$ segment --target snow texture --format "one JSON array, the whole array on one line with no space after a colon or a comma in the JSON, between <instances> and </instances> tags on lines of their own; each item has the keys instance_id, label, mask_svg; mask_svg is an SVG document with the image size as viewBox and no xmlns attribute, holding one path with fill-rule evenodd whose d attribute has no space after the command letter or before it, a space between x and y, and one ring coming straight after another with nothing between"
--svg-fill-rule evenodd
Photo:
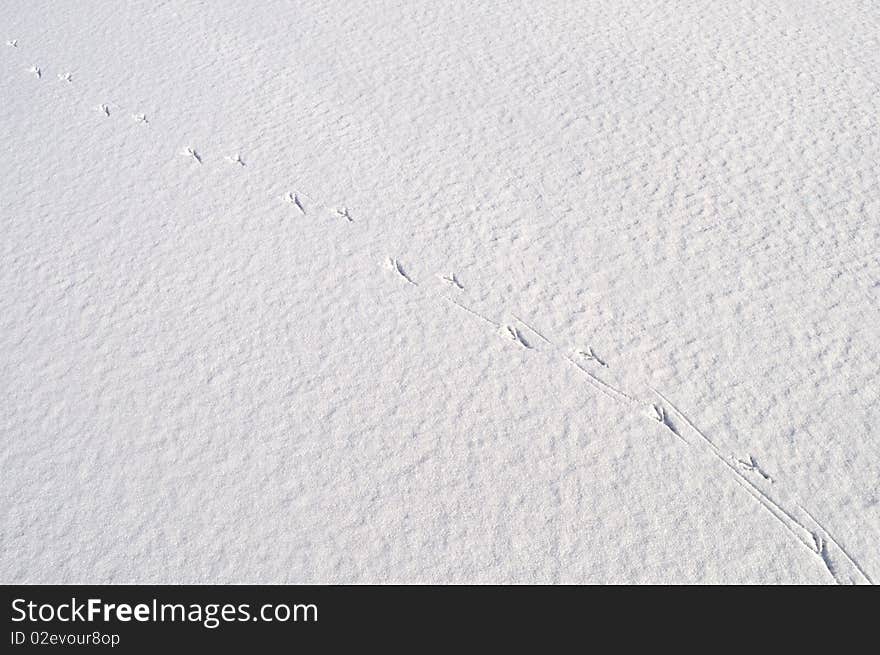
<instances>
[{"instance_id":1,"label":"snow texture","mask_svg":"<svg viewBox=\"0 0 880 655\"><path fill-rule=\"evenodd\" d=\"M0 281L1 579L6 582L336 582L868 583L880 581L880 11L877 2L574 0L452 2L445 0L219 2L4 1L0 12Z\"/></svg>"}]
</instances>

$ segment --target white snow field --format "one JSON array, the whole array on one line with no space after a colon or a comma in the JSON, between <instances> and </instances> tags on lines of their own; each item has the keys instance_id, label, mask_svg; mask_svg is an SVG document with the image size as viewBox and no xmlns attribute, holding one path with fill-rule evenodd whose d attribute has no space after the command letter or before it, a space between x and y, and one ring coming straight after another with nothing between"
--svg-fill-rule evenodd
<instances>
[{"instance_id":1,"label":"white snow field","mask_svg":"<svg viewBox=\"0 0 880 655\"><path fill-rule=\"evenodd\" d=\"M0 4L0 499L0 579L6 582L629 583L868 583L880 581L880 10L876 1L487 0L74 2L2 0Z\"/></svg>"}]
</instances>

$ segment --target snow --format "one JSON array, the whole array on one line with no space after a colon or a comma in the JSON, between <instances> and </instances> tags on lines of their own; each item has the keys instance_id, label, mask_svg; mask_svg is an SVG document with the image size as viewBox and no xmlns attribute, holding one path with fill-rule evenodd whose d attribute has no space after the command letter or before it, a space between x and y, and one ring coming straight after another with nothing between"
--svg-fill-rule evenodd
<instances>
[{"instance_id":1,"label":"snow","mask_svg":"<svg viewBox=\"0 0 880 655\"><path fill-rule=\"evenodd\" d=\"M0 11L0 349L1 579L6 582L863 583L880 581L880 34L880 10L873 2L607 0L592 2L269 0L262 2L3 2Z\"/></svg>"}]
</instances>

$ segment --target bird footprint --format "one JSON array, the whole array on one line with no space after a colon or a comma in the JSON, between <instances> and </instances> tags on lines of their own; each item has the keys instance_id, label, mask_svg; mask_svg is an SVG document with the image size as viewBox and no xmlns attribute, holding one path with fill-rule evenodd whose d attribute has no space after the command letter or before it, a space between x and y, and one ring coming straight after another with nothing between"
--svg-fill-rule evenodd
<instances>
[{"instance_id":1,"label":"bird footprint","mask_svg":"<svg viewBox=\"0 0 880 655\"><path fill-rule=\"evenodd\" d=\"M521 331L517 327L509 325L503 325L502 334L503 334L526 349L531 349L532 347L526 339Z\"/></svg>"},{"instance_id":2,"label":"bird footprint","mask_svg":"<svg viewBox=\"0 0 880 655\"><path fill-rule=\"evenodd\" d=\"M744 471L756 473L772 484L774 479L762 469L755 458L751 455L749 455L748 460L742 459L737 459L737 463Z\"/></svg>"},{"instance_id":3,"label":"bird footprint","mask_svg":"<svg viewBox=\"0 0 880 655\"><path fill-rule=\"evenodd\" d=\"M388 257L385 262L386 266L391 270L401 277L408 283L414 286L419 286L406 271L400 261L392 257Z\"/></svg>"},{"instance_id":4,"label":"bird footprint","mask_svg":"<svg viewBox=\"0 0 880 655\"><path fill-rule=\"evenodd\" d=\"M298 195L290 192L289 192L284 196L285 201L296 206L302 214L306 215L306 211Z\"/></svg>"},{"instance_id":5,"label":"bird footprint","mask_svg":"<svg viewBox=\"0 0 880 655\"><path fill-rule=\"evenodd\" d=\"M653 411L653 418L662 425L667 426L668 424L668 419L667 414L664 407L656 404L652 404L651 407Z\"/></svg>"},{"instance_id":6,"label":"bird footprint","mask_svg":"<svg viewBox=\"0 0 880 655\"><path fill-rule=\"evenodd\" d=\"M450 275L446 276L441 276L443 280L461 290L465 289L462 284L458 279L455 273L453 271Z\"/></svg>"},{"instance_id":7,"label":"bird footprint","mask_svg":"<svg viewBox=\"0 0 880 655\"><path fill-rule=\"evenodd\" d=\"M608 368L608 364L602 359L596 355L592 348L589 345L585 351L578 351L579 354L589 361L592 361L604 368Z\"/></svg>"},{"instance_id":8,"label":"bird footprint","mask_svg":"<svg viewBox=\"0 0 880 655\"><path fill-rule=\"evenodd\" d=\"M202 165L202 159L200 154L192 147L188 147L180 154L190 157L198 163Z\"/></svg>"}]
</instances>

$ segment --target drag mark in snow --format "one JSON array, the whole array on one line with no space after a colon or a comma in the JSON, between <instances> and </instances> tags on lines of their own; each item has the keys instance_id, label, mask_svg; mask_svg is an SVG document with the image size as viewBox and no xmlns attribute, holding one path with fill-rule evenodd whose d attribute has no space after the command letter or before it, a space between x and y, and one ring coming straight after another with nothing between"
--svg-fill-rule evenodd
<instances>
[{"instance_id":1,"label":"drag mark in snow","mask_svg":"<svg viewBox=\"0 0 880 655\"><path fill-rule=\"evenodd\" d=\"M605 382L586 369L570 357L565 357L585 375L591 380L594 386L598 386L608 390L616 400L631 404L639 403L635 398L623 391Z\"/></svg>"},{"instance_id":2,"label":"drag mark in snow","mask_svg":"<svg viewBox=\"0 0 880 655\"><path fill-rule=\"evenodd\" d=\"M589 385L616 402L624 402L631 405L632 399L630 396L611 386L604 382L582 367L579 363L569 356L565 356L565 359L586 376Z\"/></svg>"},{"instance_id":3,"label":"drag mark in snow","mask_svg":"<svg viewBox=\"0 0 880 655\"><path fill-rule=\"evenodd\" d=\"M501 327L500 324L477 312L464 305L453 299L447 296L443 295L441 297L450 302L461 309L478 318L488 323L497 329Z\"/></svg>"},{"instance_id":4,"label":"drag mark in snow","mask_svg":"<svg viewBox=\"0 0 880 655\"><path fill-rule=\"evenodd\" d=\"M772 507L771 512L784 523L791 530L797 535L797 533L788 522L799 528L803 533L810 534L806 527L791 514L748 479L732 464L728 461L710 438L704 433L671 401L659 391L651 387L652 391L673 409L673 410L708 447L711 454L733 472L737 479L744 483L753 495L757 494L758 499L763 503L768 505L768 509ZM810 548L810 542L801 535L797 538Z\"/></svg>"},{"instance_id":5,"label":"drag mark in snow","mask_svg":"<svg viewBox=\"0 0 880 655\"><path fill-rule=\"evenodd\" d=\"M860 565L821 523L805 508L798 506L819 528L827 538L827 540L811 530L778 502L748 479L740 470L725 457L711 439L704 433L674 404L659 391L651 387L652 391L672 408L675 412L708 447L710 453L734 474L734 480L759 502L801 543L820 559L838 584L843 584L842 574L834 564L828 550L828 542L832 543L843 555L856 571L869 583L873 584L871 579ZM759 470L756 461L750 456L748 462L749 470ZM762 477L771 482L771 478L762 472Z\"/></svg>"},{"instance_id":6,"label":"drag mark in snow","mask_svg":"<svg viewBox=\"0 0 880 655\"><path fill-rule=\"evenodd\" d=\"M809 539L805 537L803 533L798 531L799 529L812 537L812 533L806 530L803 525L786 512L777 504L771 500L751 483L743 478L738 476L733 480L754 498L788 531L801 543L813 553L815 554L815 544Z\"/></svg>"}]
</instances>

